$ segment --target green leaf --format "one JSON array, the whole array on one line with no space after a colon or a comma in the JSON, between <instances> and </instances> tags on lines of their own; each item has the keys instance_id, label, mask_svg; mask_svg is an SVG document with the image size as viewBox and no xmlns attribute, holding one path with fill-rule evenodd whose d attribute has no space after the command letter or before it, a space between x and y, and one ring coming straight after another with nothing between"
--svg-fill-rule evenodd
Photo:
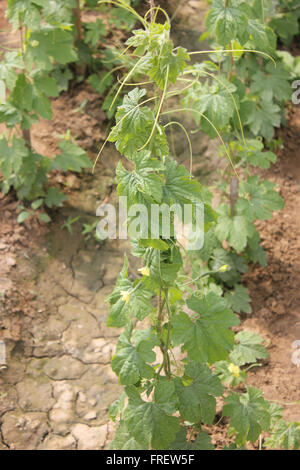
<instances>
[{"instance_id":1,"label":"green leaf","mask_svg":"<svg viewBox=\"0 0 300 470\"><path fill-rule=\"evenodd\" d=\"M230 358L234 364L241 366L245 364L257 362L258 359L264 359L270 356L265 347L262 344L264 340L258 335L250 331L242 331L237 334L235 338L238 342L234 347L233 351L230 354Z\"/></svg>"},{"instance_id":2,"label":"green leaf","mask_svg":"<svg viewBox=\"0 0 300 470\"><path fill-rule=\"evenodd\" d=\"M37 199L37 200L32 202L31 207L33 210L37 210L42 205L44 201L44 199Z\"/></svg>"},{"instance_id":3,"label":"green leaf","mask_svg":"<svg viewBox=\"0 0 300 470\"><path fill-rule=\"evenodd\" d=\"M146 402L138 397L133 398L130 396L128 405L124 413L124 420L126 423L132 437L141 445L146 448L158 449L156 450L166 449L174 439L180 427L179 419L173 416L169 416L164 410L164 405L168 405L168 397L165 397L166 402Z\"/></svg>"},{"instance_id":4,"label":"green leaf","mask_svg":"<svg viewBox=\"0 0 300 470\"><path fill-rule=\"evenodd\" d=\"M40 24L40 7L44 7L47 3L47 0L8 0L8 14L9 20L13 25L16 30L19 26L19 22L31 29L38 29Z\"/></svg>"},{"instance_id":5,"label":"green leaf","mask_svg":"<svg viewBox=\"0 0 300 470\"><path fill-rule=\"evenodd\" d=\"M6 100L6 86L4 81L2 80L0 80L0 104L4 103Z\"/></svg>"},{"instance_id":6,"label":"green leaf","mask_svg":"<svg viewBox=\"0 0 300 470\"><path fill-rule=\"evenodd\" d=\"M271 19L270 23L270 27L275 30L275 31L280 37L285 44L289 44L293 36L298 34L299 30L299 25L297 15L293 12L289 12L285 13L281 11L276 17Z\"/></svg>"},{"instance_id":7,"label":"green leaf","mask_svg":"<svg viewBox=\"0 0 300 470\"><path fill-rule=\"evenodd\" d=\"M69 80L73 79L73 75L71 71L67 68L63 70L58 66L56 66L52 73L52 77L54 78L59 91L59 92L63 91L67 91L68 89Z\"/></svg>"},{"instance_id":8,"label":"green leaf","mask_svg":"<svg viewBox=\"0 0 300 470\"><path fill-rule=\"evenodd\" d=\"M7 182L11 180L11 177L15 179L20 172L20 170L25 159L29 157L29 152L27 148L23 139L19 139L14 136L9 146L8 141L2 137L0 140L0 166L1 172L4 178Z\"/></svg>"},{"instance_id":9,"label":"green leaf","mask_svg":"<svg viewBox=\"0 0 300 470\"><path fill-rule=\"evenodd\" d=\"M240 320L227 307L226 301L213 293L209 293L204 299L199 299L193 295L187 302L187 306L201 317L197 319L191 319L186 313L181 313L173 317L171 335L175 345L183 344L182 349L186 351L191 359L198 362L206 362L213 363L218 360L227 359L229 351L234 347L234 334L230 329L230 327L238 325Z\"/></svg>"},{"instance_id":10,"label":"green leaf","mask_svg":"<svg viewBox=\"0 0 300 470\"><path fill-rule=\"evenodd\" d=\"M174 203L184 207L184 204L202 202L202 189L199 182L191 178L189 173L183 165L178 165L176 161L172 160L167 163L165 173L165 183L163 189L164 195L163 200L170 204Z\"/></svg>"},{"instance_id":11,"label":"green leaf","mask_svg":"<svg viewBox=\"0 0 300 470\"><path fill-rule=\"evenodd\" d=\"M228 214L228 207L225 205L219 207L219 211L221 214L218 218L215 233L220 242L223 242L223 240L227 240L232 247L239 252L242 252L246 246L248 237L253 236L254 230L253 226L248 219L247 214L238 215L234 215L233 217Z\"/></svg>"},{"instance_id":12,"label":"green leaf","mask_svg":"<svg viewBox=\"0 0 300 470\"><path fill-rule=\"evenodd\" d=\"M179 271L183 264L181 256L180 251L177 247L173 246L170 251L166 252L161 252L155 251L155 252L151 260L150 269L150 280L156 283L157 285L165 287L170 287L174 282L177 277Z\"/></svg>"},{"instance_id":13,"label":"green leaf","mask_svg":"<svg viewBox=\"0 0 300 470\"><path fill-rule=\"evenodd\" d=\"M69 170L79 172L84 168L91 168L92 164L85 151L81 148L75 144L69 141L65 140L61 142L60 141L59 146L61 150L61 154L56 155L54 162L54 168L60 169L64 171Z\"/></svg>"},{"instance_id":14,"label":"green leaf","mask_svg":"<svg viewBox=\"0 0 300 470\"><path fill-rule=\"evenodd\" d=\"M125 421L121 421L119 425L115 434L114 440L111 442L110 446L110 450L146 450L146 447L142 445L133 437L132 436L128 429L127 423Z\"/></svg>"},{"instance_id":15,"label":"green leaf","mask_svg":"<svg viewBox=\"0 0 300 470\"><path fill-rule=\"evenodd\" d=\"M37 89L37 91L34 95L32 106L33 110L34 111L43 118L46 119L52 119L52 110L51 103L44 94L40 93Z\"/></svg>"},{"instance_id":16,"label":"green leaf","mask_svg":"<svg viewBox=\"0 0 300 470\"><path fill-rule=\"evenodd\" d=\"M249 177L247 181L243 181L240 186L241 192L246 193L247 198L239 198L236 207L237 211L244 217L248 217L254 220L258 219L265 220L272 218L272 213L281 209L284 207L284 202L280 195L274 189L275 185L267 180L260 181L257 175Z\"/></svg>"},{"instance_id":17,"label":"green leaf","mask_svg":"<svg viewBox=\"0 0 300 470\"><path fill-rule=\"evenodd\" d=\"M23 70L24 66L22 59L17 50L12 52L7 52L4 56L0 64L0 79L2 80L9 90L12 90L18 77L17 70Z\"/></svg>"},{"instance_id":18,"label":"green leaf","mask_svg":"<svg viewBox=\"0 0 300 470\"><path fill-rule=\"evenodd\" d=\"M206 432L202 431L199 432L195 440L187 440L187 430L182 426L177 434L175 440L171 444L169 448L171 450L179 450L183 451L186 450L190 451L201 450L214 450L214 446L211 444L210 437Z\"/></svg>"},{"instance_id":19,"label":"green leaf","mask_svg":"<svg viewBox=\"0 0 300 470\"><path fill-rule=\"evenodd\" d=\"M270 151L263 152L257 151L249 154L248 160L250 164L256 167L259 167L263 169L267 169L269 168L271 163L275 163L277 159L277 155Z\"/></svg>"},{"instance_id":20,"label":"green leaf","mask_svg":"<svg viewBox=\"0 0 300 470\"><path fill-rule=\"evenodd\" d=\"M283 448L286 450L299 450L300 446L300 423L296 422L291 422L287 423L285 420L281 419L276 421L276 425L272 429L271 436L266 440L265 445L266 447L270 447L277 450Z\"/></svg>"},{"instance_id":21,"label":"green leaf","mask_svg":"<svg viewBox=\"0 0 300 470\"><path fill-rule=\"evenodd\" d=\"M263 151L264 145L261 138L256 139L247 139L245 145L235 142L233 143L234 147L233 148L237 150L238 157L254 166L258 167L265 169L269 168L271 163L275 163L277 159L276 155L270 151Z\"/></svg>"},{"instance_id":22,"label":"green leaf","mask_svg":"<svg viewBox=\"0 0 300 470\"><path fill-rule=\"evenodd\" d=\"M28 153L28 156L23 160L22 165L18 174L14 182L14 186L17 191L18 199L25 199L32 200L44 195L44 191L43 187L47 180L47 171L49 170L50 162L47 158L37 154L33 153Z\"/></svg>"},{"instance_id":23,"label":"green leaf","mask_svg":"<svg viewBox=\"0 0 300 470\"><path fill-rule=\"evenodd\" d=\"M247 27L248 19L241 6L239 0L229 0L227 7L224 0L214 0L208 13L206 23L208 28L211 33L216 35L217 42L226 47L230 41L237 38L237 36L241 33L242 35Z\"/></svg>"},{"instance_id":24,"label":"green leaf","mask_svg":"<svg viewBox=\"0 0 300 470\"><path fill-rule=\"evenodd\" d=\"M185 420L194 423L203 422L207 424L212 424L214 418L216 413L216 396L221 396L223 392L223 388L220 381L217 376L213 375L209 368L205 364L201 364L194 362L190 362L185 368L185 373L183 379L176 382L176 392L178 396L179 410L181 417ZM185 386L185 381L193 383Z\"/></svg>"},{"instance_id":25,"label":"green leaf","mask_svg":"<svg viewBox=\"0 0 300 470\"><path fill-rule=\"evenodd\" d=\"M30 41L27 45L25 53L25 61L28 66L32 66L33 63L42 70L51 70L53 61L54 60L58 63L64 65L77 60L77 54L74 49L74 40L73 33L59 28L54 28L47 25L42 25L40 31L31 33ZM34 44L38 43L37 48Z\"/></svg>"},{"instance_id":26,"label":"green leaf","mask_svg":"<svg viewBox=\"0 0 300 470\"><path fill-rule=\"evenodd\" d=\"M248 240L248 245L246 251L246 253L249 257L254 263L260 263L261 266L266 267L267 265L266 253L259 243L260 243L260 237L258 233L256 232L253 237Z\"/></svg>"},{"instance_id":27,"label":"green leaf","mask_svg":"<svg viewBox=\"0 0 300 470\"><path fill-rule=\"evenodd\" d=\"M136 17L129 11L128 11L121 7L120 8L116 7L111 10L110 14L111 18L110 22L111 22L114 28L119 29L124 29L127 31L131 31L131 29L135 26L136 22ZM123 0L123 4L126 3L129 4L128 0L125 0L125 2ZM133 2L131 6L136 6Z\"/></svg>"},{"instance_id":28,"label":"green leaf","mask_svg":"<svg viewBox=\"0 0 300 470\"><path fill-rule=\"evenodd\" d=\"M233 290L226 292L225 297L228 303L228 307L232 309L235 313L251 313L252 309L250 303L251 299L250 298L248 289L241 284L237 284Z\"/></svg>"},{"instance_id":29,"label":"green leaf","mask_svg":"<svg viewBox=\"0 0 300 470\"><path fill-rule=\"evenodd\" d=\"M120 415L124 407L126 395L123 391L119 398L114 401L109 407L109 416L114 422L119 413Z\"/></svg>"},{"instance_id":30,"label":"green leaf","mask_svg":"<svg viewBox=\"0 0 300 470\"><path fill-rule=\"evenodd\" d=\"M164 251L168 250L169 248L169 247L168 243L167 243L161 239L140 239L139 242L140 247L151 247L157 250Z\"/></svg>"},{"instance_id":31,"label":"green leaf","mask_svg":"<svg viewBox=\"0 0 300 470\"><path fill-rule=\"evenodd\" d=\"M154 370L148 363L154 362L156 358L156 354L154 353L153 348L157 343L157 339L150 330L146 331L150 334L142 340L136 341L134 346L130 340L131 332L126 331L121 335L117 344L116 354L112 357L112 369L119 377L120 383L124 385L136 384L141 378L151 379L154 375Z\"/></svg>"},{"instance_id":32,"label":"green leaf","mask_svg":"<svg viewBox=\"0 0 300 470\"><path fill-rule=\"evenodd\" d=\"M116 303L120 296L120 292L123 288L128 289L132 286L132 284L130 280L129 282L128 275L128 269L129 267L127 255L125 253L124 257L124 261L122 269L118 276L113 292L110 294L106 300L112 305L112 304Z\"/></svg>"},{"instance_id":33,"label":"green leaf","mask_svg":"<svg viewBox=\"0 0 300 470\"><path fill-rule=\"evenodd\" d=\"M33 90L33 86L27 82L25 74L21 73L18 77L16 81L15 86L9 97L11 103L16 106L19 110L32 111L33 95L34 95Z\"/></svg>"},{"instance_id":34,"label":"green leaf","mask_svg":"<svg viewBox=\"0 0 300 470\"><path fill-rule=\"evenodd\" d=\"M20 111L14 106L9 103L3 103L5 104L0 104L0 122L5 122L5 125L9 128L13 127L17 124L21 122L22 118L22 115Z\"/></svg>"},{"instance_id":35,"label":"green leaf","mask_svg":"<svg viewBox=\"0 0 300 470\"><path fill-rule=\"evenodd\" d=\"M162 198L163 181L157 174L157 169L156 164L157 160L151 159L149 154L148 165L137 166L134 171L130 172L124 169L123 165L119 162L116 172L119 181L118 190L118 194L121 196L126 196L130 205L137 203L145 203L145 199L155 202L160 203Z\"/></svg>"},{"instance_id":36,"label":"green leaf","mask_svg":"<svg viewBox=\"0 0 300 470\"><path fill-rule=\"evenodd\" d=\"M238 376L234 375L234 374L231 368L233 364L234 367L236 365L228 361L219 361L214 364L215 368L214 372L220 379L224 385L234 387L242 383L245 383L246 379L247 376L246 371L239 370Z\"/></svg>"},{"instance_id":37,"label":"green leaf","mask_svg":"<svg viewBox=\"0 0 300 470\"><path fill-rule=\"evenodd\" d=\"M241 102L241 108L240 112L241 118L243 123L248 125L252 133L256 136L261 135L270 141L274 136L274 127L279 127L281 120L281 111L279 106L269 101L261 100L259 104L256 104L252 101L248 101Z\"/></svg>"},{"instance_id":38,"label":"green leaf","mask_svg":"<svg viewBox=\"0 0 300 470\"><path fill-rule=\"evenodd\" d=\"M125 289L119 289L119 297L117 301L111 305L110 311L107 322L107 326L112 326L119 327L124 326L131 317L134 316L140 320L142 320L147 317L153 308L150 301L153 296L152 292L142 287L141 287L131 294L132 286L129 280ZM130 299L128 305L122 298L122 291L126 292L127 290L130 295ZM116 292L114 289L114 296L116 296Z\"/></svg>"},{"instance_id":39,"label":"green leaf","mask_svg":"<svg viewBox=\"0 0 300 470\"><path fill-rule=\"evenodd\" d=\"M247 392L241 395L235 392L225 398L227 404L223 408L223 416L230 416L230 426L236 434L236 443L240 446L249 441L253 443L257 440L262 431L268 431L270 427L270 423L269 404L264 399L261 391L253 387L247 387Z\"/></svg>"},{"instance_id":40,"label":"green leaf","mask_svg":"<svg viewBox=\"0 0 300 470\"><path fill-rule=\"evenodd\" d=\"M152 128L154 121L154 115L150 108L139 105L139 101L147 94L145 89L134 88L130 93L124 97L123 104L119 106L116 115L116 124L111 131L109 137L109 141L116 142L116 148L123 154L129 158L133 158L134 154L146 143Z\"/></svg>"},{"instance_id":41,"label":"green leaf","mask_svg":"<svg viewBox=\"0 0 300 470\"><path fill-rule=\"evenodd\" d=\"M175 413L178 409L177 402L178 401L175 388L175 381L168 379L165 377L160 377L159 382L155 384L154 395L154 401L161 406L166 413L171 415Z\"/></svg>"},{"instance_id":42,"label":"green leaf","mask_svg":"<svg viewBox=\"0 0 300 470\"><path fill-rule=\"evenodd\" d=\"M22 112L22 128L29 128L33 120L28 121L30 112L34 111L42 117L46 119L51 119L52 115L52 111L51 104L44 93L44 91L51 96L58 96L58 91L53 78L45 77L36 77L34 84L28 83L24 74L20 74L17 79L14 88L9 97L9 100L13 106Z\"/></svg>"},{"instance_id":43,"label":"green leaf","mask_svg":"<svg viewBox=\"0 0 300 470\"><path fill-rule=\"evenodd\" d=\"M126 45L128 45L136 48L134 53L139 56L143 55L147 50L154 52L161 49L164 44L168 44L170 42L169 38L170 34L170 24L166 22L165 24L156 23L152 22L147 30L139 29L132 32L133 35L127 40Z\"/></svg>"},{"instance_id":44,"label":"green leaf","mask_svg":"<svg viewBox=\"0 0 300 470\"><path fill-rule=\"evenodd\" d=\"M173 50L173 43L170 41L162 46L161 51L159 55L155 55L150 61L149 67L150 67L148 74L151 80L155 82L159 88L164 89L170 82L175 83L178 77L185 69L187 65L187 61L190 61L190 58L185 49L181 47L177 47L176 54ZM166 83L168 77L168 81L166 85Z\"/></svg>"},{"instance_id":45,"label":"green leaf","mask_svg":"<svg viewBox=\"0 0 300 470\"><path fill-rule=\"evenodd\" d=\"M97 93L102 94L107 90L107 88L111 86L113 82L113 75L106 72L104 72L99 76L98 74L94 74L90 75L87 81L91 86Z\"/></svg>"},{"instance_id":46,"label":"green leaf","mask_svg":"<svg viewBox=\"0 0 300 470\"><path fill-rule=\"evenodd\" d=\"M52 220L51 219L47 214L43 213L39 215L40 218L43 222L48 223Z\"/></svg>"},{"instance_id":47,"label":"green leaf","mask_svg":"<svg viewBox=\"0 0 300 470\"><path fill-rule=\"evenodd\" d=\"M59 91L57 86L56 81L53 77L43 76L39 76L39 75L34 77L34 83L37 89L42 93L49 97L56 97L59 95Z\"/></svg>"},{"instance_id":48,"label":"green leaf","mask_svg":"<svg viewBox=\"0 0 300 470\"><path fill-rule=\"evenodd\" d=\"M37 4L40 1L43 3L43 9L42 13L47 22L55 26L55 28L58 24L61 29L71 30L71 24L73 20L73 9L76 8L76 0L66 0L62 2L60 1L53 1L38 0Z\"/></svg>"},{"instance_id":49,"label":"green leaf","mask_svg":"<svg viewBox=\"0 0 300 470\"><path fill-rule=\"evenodd\" d=\"M31 215L30 212L26 211L22 211L18 216L17 219L17 223L21 224Z\"/></svg>"},{"instance_id":50,"label":"green leaf","mask_svg":"<svg viewBox=\"0 0 300 470\"><path fill-rule=\"evenodd\" d=\"M283 64L279 63L275 69L273 64L266 67L266 73L260 70L252 77L251 82L250 92L253 94L258 94L262 100L265 100L266 102L270 102L274 99L280 102L289 100L291 95L291 88L289 80L290 78L289 72L285 70Z\"/></svg>"},{"instance_id":51,"label":"green leaf","mask_svg":"<svg viewBox=\"0 0 300 470\"><path fill-rule=\"evenodd\" d=\"M62 206L62 202L66 200L67 196L60 192L58 188L54 187L50 187L47 192L46 198L45 199L45 203L47 207L51 208L54 206L58 206L56 207Z\"/></svg>"},{"instance_id":52,"label":"green leaf","mask_svg":"<svg viewBox=\"0 0 300 470\"><path fill-rule=\"evenodd\" d=\"M204 239L204 243L202 248L198 253L202 261L208 261L211 256L213 251L219 243L215 234L215 226L213 225L205 234ZM217 270L222 266L229 263L222 263L217 269Z\"/></svg>"},{"instance_id":53,"label":"green leaf","mask_svg":"<svg viewBox=\"0 0 300 470\"><path fill-rule=\"evenodd\" d=\"M107 322L108 326L122 327L127 323L132 316L134 316L140 320L143 320L152 310L151 298L153 297L153 293L141 285L135 291L132 283L128 278L128 261L126 256L125 258L123 267L121 273L119 274L117 282L113 291L107 299L110 304L110 310ZM128 291L129 297L128 303L123 298L123 293Z\"/></svg>"},{"instance_id":54,"label":"green leaf","mask_svg":"<svg viewBox=\"0 0 300 470\"><path fill-rule=\"evenodd\" d=\"M211 270L218 271L214 276L215 277L228 285L232 287L240 281L240 273L245 273L249 269L245 263L245 257L237 255L237 253L228 251L221 248L217 248L213 250L211 260L209 264L209 267ZM224 265L228 265L228 269L224 273L218 270Z\"/></svg>"},{"instance_id":55,"label":"green leaf","mask_svg":"<svg viewBox=\"0 0 300 470\"><path fill-rule=\"evenodd\" d=\"M102 20L99 18L94 22L90 22L83 25L86 27L87 31L85 35L85 41L91 44L92 47L96 47L101 39L106 36L106 29L105 25Z\"/></svg>"},{"instance_id":56,"label":"green leaf","mask_svg":"<svg viewBox=\"0 0 300 470\"><path fill-rule=\"evenodd\" d=\"M276 41L276 37L272 30L264 24L257 19L248 18L247 34L249 34L249 38L254 47L260 50L266 51L270 49L273 50L274 42Z\"/></svg>"},{"instance_id":57,"label":"green leaf","mask_svg":"<svg viewBox=\"0 0 300 470\"><path fill-rule=\"evenodd\" d=\"M225 127L236 112L235 109L234 103L230 94L236 92L236 87L231 83L224 80L224 87L217 83L210 85L206 82L205 84L196 83L193 88L187 91L184 100L184 105L189 108L192 108L203 114L210 120L208 121L197 113L194 113L194 117L197 124L201 124L201 129L212 138L216 136L216 133L209 121L219 130Z\"/></svg>"}]
</instances>

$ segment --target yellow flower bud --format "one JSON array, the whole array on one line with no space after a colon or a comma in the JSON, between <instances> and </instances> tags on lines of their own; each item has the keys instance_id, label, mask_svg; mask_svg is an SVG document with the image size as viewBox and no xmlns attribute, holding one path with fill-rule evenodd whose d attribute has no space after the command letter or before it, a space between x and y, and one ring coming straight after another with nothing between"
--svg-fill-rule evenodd
<instances>
[{"instance_id":1,"label":"yellow flower bud","mask_svg":"<svg viewBox=\"0 0 300 470\"><path fill-rule=\"evenodd\" d=\"M150 269L148 267L144 267L137 270L144 276L150 276Z\"/></svg>"},{"instance_id":2,"label":"yellow flower bud","mask_svg":"<svg viewBox=\"0 0 300 470\"><path fill-rule=\"evenodd\" d=\"M235 378L238 378L240 374L240 370L239 366L236 365L232 363L230 363L230 366L229 364L228 369L232 374Z\"/></svg>"},{"instance_id":3,"label":"yellow flower bud","mask_svg":"<svg viewBox=\"0 0 300 470\"><path fill-rule=\"evenodd\" d=\"M228 265L224 265L219 268L219 272L226 272L228 269Z\"/></svg>"},{"instance_id":4,"label":"yellow flower bud","mask_svg":"<svg viewBox=\"0 0 300 470\"><path fill-rule=\"evenodd\" d=\"M121 291L121 295L122 295L121 299L127 304L129 303L130 297L130 293L127 291Z\"/></svg>"}]
</instances>

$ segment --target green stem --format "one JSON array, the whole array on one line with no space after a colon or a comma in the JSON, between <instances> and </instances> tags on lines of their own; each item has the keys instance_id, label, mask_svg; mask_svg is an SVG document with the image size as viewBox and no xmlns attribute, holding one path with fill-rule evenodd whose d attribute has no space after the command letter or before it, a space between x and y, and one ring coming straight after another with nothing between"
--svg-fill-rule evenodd
<instances>
[{"instance_id":1,"label":"green stem","mask_svg":"<svg viewBox=\"0 0 300 470\"><path fill-rule=\"evenodd\" d=\"M170 326L171 316L171 312L168 300L168 290L167 288L164 292L165 296L167 310L168 316L168 325L167 338L166 343L164 347L164 363L166 376L169 378L171 374L170 365L170 360L168 352L169 348L170 340Z\"/></svg>"},{"instance_id":2,"label":"green stem","mask_svg":"<svg viewBox=\"0 0 300 470\"><path fill-rule=\"evenodd\" d=\"M232 42L230 42L228 46L230 51L229 53L230 59L230 69L228 73L228 81L231 81L233 72L234 64L234 58L232 50Z\"/></svg>"},{"instance_id":3,"label":"green stem","mask_svg":"<svg viewBox=\"0 0 300 470\"><path fill-rule=\"evenodd\" d=\"M232 217L234 216L236 201L237 203L239 188L239 182L237 178L236 177L232 177L230 181L230 209L231 215Z\"/></svg>"},{"instance_id":4,"label":"green stem","mask_svg":"<svg viewBox=\"0 0 300 470\"><path fill-rule=\"evenodd\" d=\"M160 348L163 355L163 361L161 366L158 372L158 376L164 367L164 344L162 340L162 333L163 313L163 309L162 298L161 294L162 292L160 287L158 294L158 322L157 327L158 335L161 341Z\"/></svg>"},{"instance_id":5,"label":"green stem","mask_svg":"<svg viewBox=\"0 0 300 470\"><path fill-rule=\"evenodd\" d=\"M157 331L161 342L160 347L163 357L162 363L157 373L158 377L163 369L166 377L170 377L170 359L168 353L169 346L170 340L170 314L168 300L167 298L168 294L168 290L164 290L164 298L162 302L162 290L160 287L158 297L158 318ZM168 317L169 320L168 325L167 339L165 343L162 338L162 330L164 318L163 311L165 304L167 305Z\"/></svg>"},{"instance_id":6,"label":"green stem","mask_svg":"<svg viewBox=\"0 0 300 470\"><path fill-rule=\"evenodd\" d=\"M22 135L28 149L31 150L32 150L31 137L30 129L23 129L22 131Z\"/></svg>"},{"instance_id":7,"label":"green stem","mask_svg":"<svg viewBox=\"0 0 300 470\"><path fill-rule=\"evenodd\" d=\"M161 293L161 289L159 289L158 296L158 321L160 326L162 321L163 320L162 309L162 302Z\"/></svg>"},{"instance_id":8,"label":"green stem","mask_svg":"<svg viewBox=\"0 0 300 470\"><path fill-rule=\"evenodd\" d=\"M27 147L30 151L32 150L31 139L30 129L23 129L22 131L22 135ZM24 53L24 45L23 28L21 23L19 20L19 28L21 47L21 55L24 66L25 66Z\"/></svg>"}]
</instances>

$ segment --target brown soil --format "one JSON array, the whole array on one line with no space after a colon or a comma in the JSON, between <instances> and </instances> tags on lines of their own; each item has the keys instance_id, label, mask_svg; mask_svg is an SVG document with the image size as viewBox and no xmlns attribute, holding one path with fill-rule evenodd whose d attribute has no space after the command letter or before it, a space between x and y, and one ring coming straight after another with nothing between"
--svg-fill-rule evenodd
<instances>
[{"instance_id":1,"label":"brown soil","mask_svg":"<svg viewBox=\"0 0 300 470\"><path fill-rule=\"evenodd\" d=\"M109 365L118 332L104 326L108 308L104 301L112 289L122 263L123 254L129 245L115 241L100 245L92 239L86 241L81 234L83 222L93 223L96 207L104 200L116 201L114 171L119 157L113 146L107 146L94 176L89 171L79 175L57 173L53 178L70 197L63 209L52 211L53 223L47 227L34 218L20 226L15 222L19 210L13 193L5 196L0 193L0 272L0 338L6 342L8 370L0 370L0 449L71 449L106 448L113 432L107 418L108 405L119 395L119 387ZM278 152L278 162L263 175L277 183L287 206L270 221L258 223L258 227L268 256L268 268L252 266L244 279L251 292L253 315L242 318L242 327L260 333L267 341L270 357L261 367L253 368L249 373L248 383L261 388L267 398L283 403L285 418L300 422L300 405L294 403L300 399L300 369L292 362L293 342L300 339L300 222L298 216L300 201L300 106L290 109L288 125L279 132L284 142L284 149ZM56 134L71 130L72 135L77 136L79 144L94 158L105 136L108 123L100 108L101 100L87 85L80 85L52 102L54 115L52 122L42 121L33 129L33 144L36 150L50 156L55 154L57 143ZM207 141L201 135L192 143L197 150L194 171L208 171L208 161L213 154L214 148L206 149ZM212 429L212 441L220 448L228 443L226 436L227 423L226 419ZM73 235L60 228L68 215L81 217L73 227ZM189 156L181 153L181 134L175 134L175 145L182 161ZM74 112L85 98L89 102L82 113ZM186 11L192 11L194 2L187 2Z\"/></svg>"},{"instance_id":2,"label":"brown soil","mask_svg":"<svg viewBox=\"0 0 300 470\"><path fill-rule=\"evenodd\" d=\"M260 222L258 226L262 239L262 245L268 253L268 265L266 269L254 265L245 278L246 283L250 290L254 314L243 322L243 327L255 330L270 341L270 360L262 367L249 373L249 383L262 388L267 398L286 403L299 401L300 395L300 368L293 364L291 358L295 350L292 346L293 342L300 340L300 261L299 257L300 245L300 223L299 219L300 187L300 107L294 106L290 113L289 121L286 128L281 130L279 134L283 139L285 149L278 151L278 163L263 175L279 185L281 194L285 202L285 208L271 220L266 222ZM300 421L300 405L295 404L285 407L285 417L291 420Z\"/></svg>"}]
</instances>

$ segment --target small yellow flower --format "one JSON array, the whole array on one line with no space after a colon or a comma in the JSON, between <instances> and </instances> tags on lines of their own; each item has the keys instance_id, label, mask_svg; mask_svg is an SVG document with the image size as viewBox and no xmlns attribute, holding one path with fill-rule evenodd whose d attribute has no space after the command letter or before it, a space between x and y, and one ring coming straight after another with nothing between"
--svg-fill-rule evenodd
<instances>
[{"instance_id":1,"label":"small yellow flower","mask_svg":"<svg viewBox=\"0 0 300 470\"><path fill-rule=\"evenodd\" d=\"M121 295L122 295L121 299L127 304L129 303L130 297L130 293L127 291L121 291Z\"/></svg>"},{"instance_id":2,"label":"small yellow flower","mask_svg":"<svg viewBox=\"0 0 300 470\"><path fill-rule=\"evenodd\" d=\"M224 265L219 268L219 272L226 272L228 268L228 265Z\"/></svg>"},{"instance_id":3,"label":"small yellow flower","mask_svg":"<svg viewBox=\"0 0 300 470\"><path fill-rule=\"evenodd\" d=\"M235 378L238 378L240 374L240 370L239 366L236 365L232 363L230 363L230 366L229 364L228 369L232 374Z\"/></svg>"},{"instance_id":4,"label":"small yellow flower","mask_svg":"<svg viewBox=\"0 0 300 470\"><path fill-rule=\"evenodd\" d=\"M150 276L150 269L148 267L144 267L137 270L144 276Z\"/></svg>"}]
</instances>

